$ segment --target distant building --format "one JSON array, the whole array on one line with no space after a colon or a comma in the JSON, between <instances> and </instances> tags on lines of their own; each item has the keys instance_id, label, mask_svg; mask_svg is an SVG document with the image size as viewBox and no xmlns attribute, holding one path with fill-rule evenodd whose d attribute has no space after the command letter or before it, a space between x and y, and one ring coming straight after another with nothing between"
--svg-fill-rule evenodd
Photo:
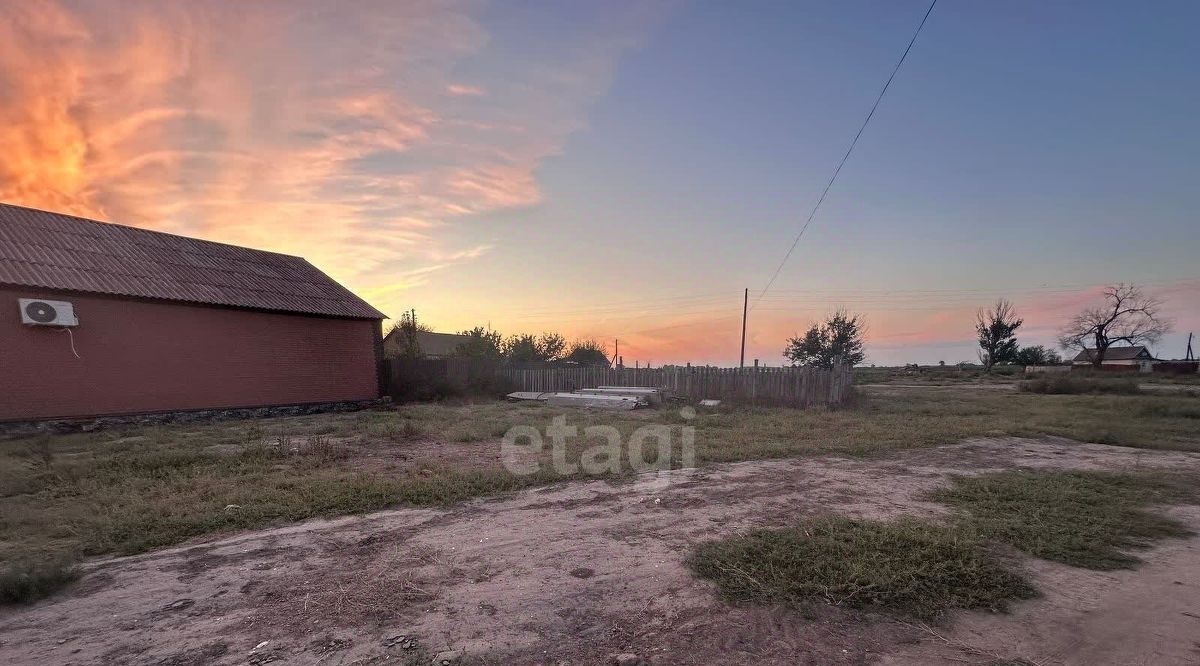
<instances>
[{"instance_id":1,"label":"distant building","mask_svg":"<svg viewBox=\"0 0 1200 666\"><path fill-rule=\"evenodd\" d=\"M467 344L471 338L465 335L417 331L416 336L417 343L423 357L435 359L447 358L454 355L459 345ZM383 345L385 358L396 358L403 354L401 335L394 328L384 338Z\"/></svg>"},{"instance_id":2,"label":"distant building","mask_svg":"<svg viewBox=\"0 0 1200 666\"><path fill-rule=\"evenodd\" d=\"M1127 346L1123 347L1109 347L1105 352L1101 365L1115 369L1126 369L1144 372L1150 372L1156 359L1145 346ZM1083 349L1072 361L1073 366L1092 366L1095 358L1096 349Z\"/></svg>"},{"instance_id":3,"label":"distant building","mask_svg":"<svg viewBox=\"0 0 1200 666\"><path fill-rule=\"evenodd\" d=\"M0 421L8 421L355 401L378 398L382 314L302 258L14 206L0 203L0 379Z\"/></svg>"}]
</instances>

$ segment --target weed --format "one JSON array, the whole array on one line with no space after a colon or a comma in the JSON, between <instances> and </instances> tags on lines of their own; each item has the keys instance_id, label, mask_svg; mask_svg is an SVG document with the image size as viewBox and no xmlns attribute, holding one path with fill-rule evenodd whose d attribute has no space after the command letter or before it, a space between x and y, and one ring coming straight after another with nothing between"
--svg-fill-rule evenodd
<instances>
[{"instance_id":1,"label":"weed","mask_svg":"<svg viewBox=\"0 0 1200 666\"><path fill-rule=\"evenodd\" d=\"M423 429L416 423L410 420L405 420L400 429L400 435L403 440L412 440L420 438L424 433Z\"/></svg>"},{"instance_id":2,"label":"weed","mask_svg":"<svg viewBox=\"0 0 1200 666\"><path fill-rule=\"evenodd\" d=\"M348 457L348 452L344 444L334 440L327 435L321 434L315 434L310 436L304 444L296 447L295 451L300 455L309 456L323 462L328 462L342 459Z\"/></svg>"},{"instance_id":3,"label":"weed","mask_svg":"<svg viewBox=\"0 0 1200 666\"><path fill-rule=\"evenodd\" d=\"M398 426L393 423L387 423L375 425L369 428L369 432L374 436L396 442L405 442L420 439L425 433L421 426L417 423L409 419L404 419Z\"/></svg>"},{"instance_id":4,"label":"weed","mask_svg":"<svg viewBox=\"0 0 1200 666\"><path fill-rule=\"evenodd\" d=\"M1149 547L1158 539L1187 536L1191 533L1179 522L1145 510L1150 504L1185 502L1194 498L1194 479L1190 485L1184 479L1159 475L1086 471L1057 472L1035 471L1012 471L967 478L955 478L953 487L934 492L931 498L963 510L966 523L984 537L1004 542L1037 557L1085 568L1107 570L1132 567L1141 561L1124 550Z\"/></svg>"},{"instance_id":5,"label":"weed","mask_svg":"<svg viewBox=\"0 0 1200 666\"><path fill-rule=\"evenodd\" d=\"M451 433L450 438L453 441L461 443L470 443L484 440L484 437L474 430L469 428L457 429Z\"/></svg>"},{"instance_id":6,"label":"weed","mask_svg":"<svg viewBox=\"0 0 1200 666\"><path fill-rule=\"evenodd\" d=\"M1008 600L1030 598L1037 594L1027 581L994 561L971 530L908 520L893 523L828 517L809 520L788 529L759 529L740 536L704 543L695 548L687 563L698 576L714 581L727 601L778 604L801 609L814 602L864 609L878 610L925 619L936 618L954 608L1004 610Z\"/></svg>"},{"instance_id":7,"label":"weed","mask_svg":"<svg viewBox=\"0 0 1200 666\"><path fill-rule=\"evenodd\" d=\"M51 438L45 434L36 439L33 445L34 452L44 468L48 473L53 471L54 461L55 457L51 445Z\"/></svg>"}]
</instances>

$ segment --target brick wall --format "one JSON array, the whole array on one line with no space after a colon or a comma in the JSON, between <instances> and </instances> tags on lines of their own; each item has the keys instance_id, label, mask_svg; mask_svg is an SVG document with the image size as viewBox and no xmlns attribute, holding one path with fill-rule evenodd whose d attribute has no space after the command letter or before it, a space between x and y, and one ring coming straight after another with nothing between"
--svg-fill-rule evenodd
<instances>
[{"instance_id":1,"label":"brick wall","mask_svg":"<svg viewBox=\"0 0 1200 666\"><path fill-rule=\"evenodd\" d=\"M379 321L325 318L35 290L0 288L0 421L180 410L291 404L372 399L379 395L376 355ZM71 329L79 359L72 354L69 334L56 328L22 325L17 298L39 298L73 302L80 324Z\"/></svg>"}]
</instances>

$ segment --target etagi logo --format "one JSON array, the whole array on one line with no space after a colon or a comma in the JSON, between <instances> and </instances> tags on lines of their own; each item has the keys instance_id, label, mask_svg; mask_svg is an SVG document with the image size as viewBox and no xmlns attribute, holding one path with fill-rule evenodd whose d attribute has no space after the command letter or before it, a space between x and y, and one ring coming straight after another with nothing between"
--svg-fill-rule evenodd
<instances>
[{"instance_id":1,"label":"etagi logo","mask_svg":"<svg viewBox=\"0 0 1200 666\"><path fill-rule=\"evenodd\" d=\"M554 417L544 432L532 425L517 425L506 431L501 445L502 462L507 470L515 475L523 476L538 473L546 462L544 454L548 446L550 450L549 466L559 476L590 475L616 475L628 471L652 477L638 479L639 485L649 484L659 488L670 484L670 470L696 467L695 427L690 425L651 424L639 426L626 439L617 427L609 425L592 425L581 428L568 422L566 414ZM695 408L684 406L679 415L686 421L696 418Z\"/></svg>"}]
</instances>

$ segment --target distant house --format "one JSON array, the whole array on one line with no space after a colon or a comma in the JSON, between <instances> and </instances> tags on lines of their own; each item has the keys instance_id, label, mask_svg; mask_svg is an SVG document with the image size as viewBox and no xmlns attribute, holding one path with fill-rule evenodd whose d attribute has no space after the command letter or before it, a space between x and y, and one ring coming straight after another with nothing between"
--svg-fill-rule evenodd
<instances>
[{"instance_id":1,"label":"distant house","mask_svg":"<svg viewBox=\"0 0 1200 666\"><path fill-rule=\"evenodd\" d=\"M465 344L470 341L470 337L465 335L417 331L416 340L422 355L426 358L440 359L449 357L454 355L459 345ZM403 352L401 337L394 328L384 337L383 346L385 358L395 358L401 356Z\"/></svg>"},{"instance_id":2,"label":"distant house","mask_svg":"<svg viewBox=\"0 0 1200 666\"><path fill-rule=\"evenodd\" d=\"M1155 358L1145 346L1126 346L1124 347L1109 347L1106 351L1101 366L1116 369L1126 369L1147 372L1152 370ZM1092 349L1084 349L1071 361L1074 366L1089 366L1093 364L1095 358L1096 350Z\"/></svg>"},{"instance_id":3,"label":"distant house","mask_svg":"<svg viewBox=\"0 0 1200 666\"><path fill-rule=\"evenodd\" d=\"M14 206L0 203L0 378L0 421L307 404L366 400L378 397L383 314L302 258Z\"/></svg>"}]
</instances>

